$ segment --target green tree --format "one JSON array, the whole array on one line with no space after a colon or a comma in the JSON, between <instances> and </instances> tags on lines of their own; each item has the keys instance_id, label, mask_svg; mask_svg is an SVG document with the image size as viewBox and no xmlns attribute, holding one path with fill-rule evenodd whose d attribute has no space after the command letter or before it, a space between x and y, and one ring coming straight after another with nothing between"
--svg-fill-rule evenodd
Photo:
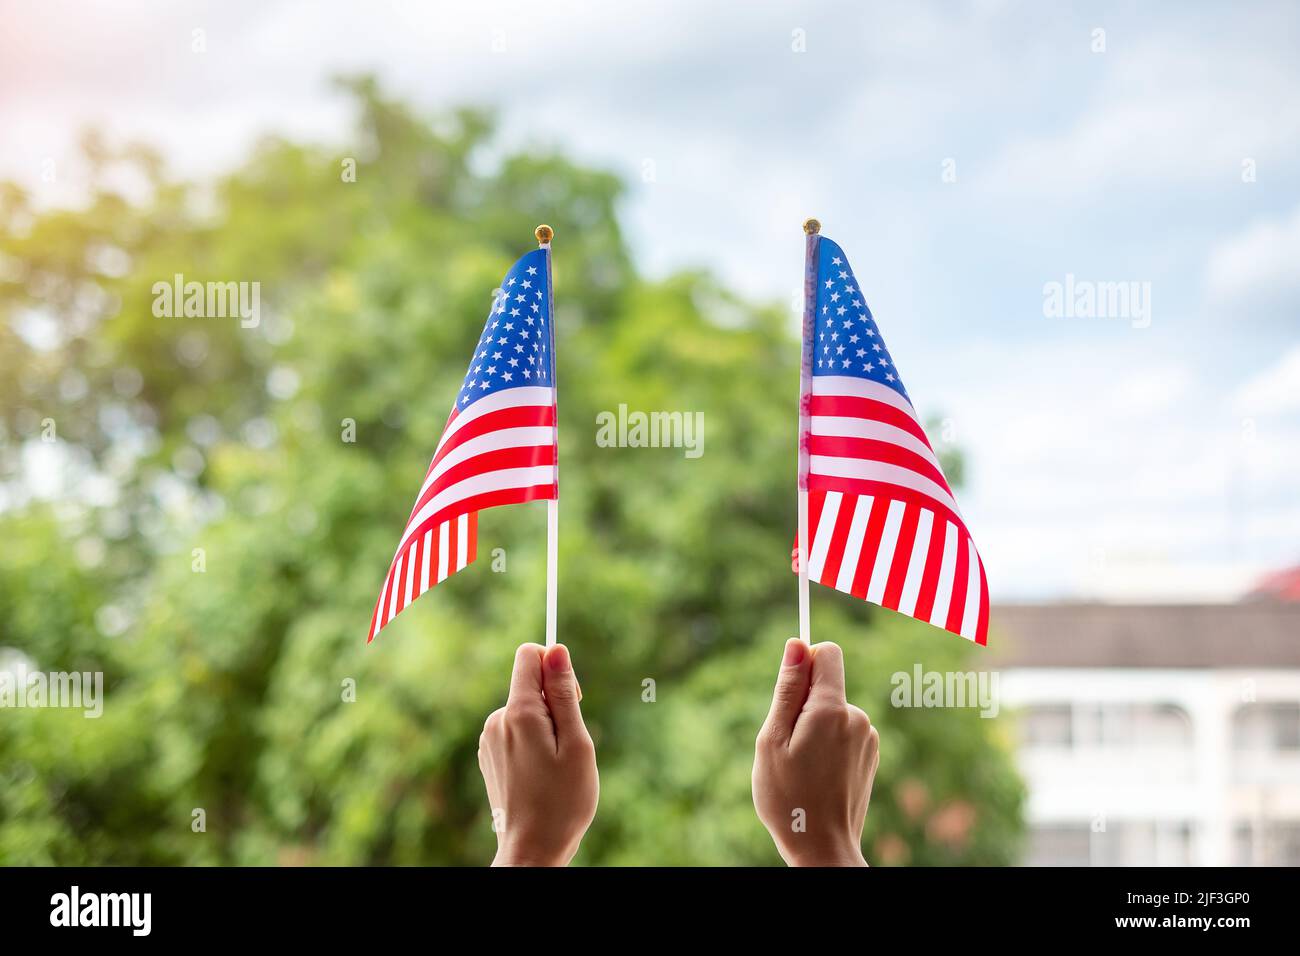
<instances>
[{"instance_id":1,"label":"green tree","mask_svg":"<svg viewBox=\"0 0 1300 956\"><path fill-rule=\"evenodd\" d=\"M425 120L363 78L344 83L359 111L350 139L335 149L267 138L240 168L210 183L176 182L150 149L86 139L87 204L75 210L36 209L15 185L0 188L0 642L47 670L104 670L108 700L98 721L67 711L0 711L0 863L482 863L494 844L474 753L483 718L502 702L514 646L540 638L545 546L541 504L484 513L478 563L414 605L369 648L363 639L382 576L500 275L543 220L555 226L562 488L560 635L574 653L603 775L602 806L579 863L778 863L749 803L749 764L784 639L794 631L791 398L798 356L784 309L740 300L705 273L682 273L654 283L636 274L618 223L619 179L543 149L493 160L492 118L468 109ZM977 666L967 643L829 591L817 591L815 633L845 647L852 695L881 726L883 759L864 843L873 862L1007 863L1015 856L1023 794L995 724L966 711L889 708L889 675L922 660L932 670ZM687 461L680 450L597 448L595 415L619 406L704 412L704 456ZM196 280L261 282L262 321L154 316L154 285L178 274ZM125 178L143 185L143 200L114 191ZM503 548L504 574L491 569L494 548Z\"/></svg>"}]
</instances>

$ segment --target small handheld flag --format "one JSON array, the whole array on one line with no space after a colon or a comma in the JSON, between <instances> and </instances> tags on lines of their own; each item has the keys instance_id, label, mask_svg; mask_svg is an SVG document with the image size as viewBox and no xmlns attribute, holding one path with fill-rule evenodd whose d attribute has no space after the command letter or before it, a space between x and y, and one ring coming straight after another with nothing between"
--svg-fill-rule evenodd
<instances>
[{"instance_id":1,"label":"small handheld flag","mask_svg":"<svg viewBox=\"0 0 1300 956\"><path fill-rule=\"evenodd\" d=\"M800 580L800 637L809 641L808 583L809 579L986 644L988 622L988 592L984 567L953 495L842 248L821 235L818 221L805 222L806 259L799 437L798 520L794 564Z\"/></svg>"},{"instance_id":2,"label":"small handheld flag","mask_svg":"<svg viewBox=\"0 0 1300 956\"><path fill-rule=\"evenodd\" d=\"M506 275L495 295L481 336L404 529L373 612L367 643L427 589L467 566L476 557L478 512L490 507L544 499L548 501L547 645L555 644L556 548L558 533L558 474L554 335L550 253L551 227L537 226L538 249L521 257Z\"/></svg>"}]
</instances>

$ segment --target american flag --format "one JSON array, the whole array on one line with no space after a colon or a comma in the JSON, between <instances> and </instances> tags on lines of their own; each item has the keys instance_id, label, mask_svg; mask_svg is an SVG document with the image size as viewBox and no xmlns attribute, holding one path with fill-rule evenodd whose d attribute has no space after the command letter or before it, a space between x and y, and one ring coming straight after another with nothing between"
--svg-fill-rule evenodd
<instances>
[{"instance_id":1,"label":"american flag","mask_svg":"<svg viewBox=\"0 0 1300 956\"><path fill-rule=\"evenodd\" d=\"M557 497L556 421L554 379L554 349L549 288L549 247L527 253L511 268L496 293L485 326L403 532L373 613L367 643L427 589L467 566L476 556L478 511L496 506Z\"/></svg>"},{"instance_id":2,"label":"american flag","mask_svg":"<svg viewBox=\"0 0 1300 956\"><path fill-rule=\"evenodd\" d=\"M816 281L811 347L811 394L808 398L807 460L809 579L946 629L983 645L986 641L989 603L984 567L960 510L842 248L829 239L814 236L816 262L810 264L808 279Z\"/></svg>"}]
</instances>

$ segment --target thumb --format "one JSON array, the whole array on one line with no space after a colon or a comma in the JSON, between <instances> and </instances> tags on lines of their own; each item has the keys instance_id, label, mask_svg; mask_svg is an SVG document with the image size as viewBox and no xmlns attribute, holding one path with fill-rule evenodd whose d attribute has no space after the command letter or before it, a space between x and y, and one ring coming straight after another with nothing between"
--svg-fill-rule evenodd
<instances>
[{"instance_id":1,"label":"thumb","mask_svg":"<svg viewBox=\"0 0 1300 956\"><path fill-rule=\"evenodd\" d=\"M567 648L561 643L546 650L543 663L543 685L547 702L555 727L557 739L561 745L568 739L586 732L579 705L580 693Z\"/></svg>"},{"instance_id":2,"label":"thumb","mask_svg":"<svg viewBox=\"0 0 1300 956\"><path fill-rule=\"evenodd\" d=\"M766 728L780 739L789 740L798 716L807 698L811 680L811 655L808 646L799 638L792 638L786 642L781 668L775 686L772 704L765 724Z\"/></svg>"}]
</instances>

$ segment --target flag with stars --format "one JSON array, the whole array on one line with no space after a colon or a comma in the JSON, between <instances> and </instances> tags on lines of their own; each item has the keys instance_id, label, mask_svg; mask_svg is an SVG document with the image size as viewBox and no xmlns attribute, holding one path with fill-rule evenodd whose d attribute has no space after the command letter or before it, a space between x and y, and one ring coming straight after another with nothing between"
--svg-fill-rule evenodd
<instances>
[{"instance_id":1,"label":"flag with stars","mask_svg":"<svg viewBox=\"0 0 1300 956\"><path fill-rule=\"evenodd\" d=\"M518 259L497 290L484 328L400 540L373 613L367 643L427 589L467 566L476 557L477 512L489 507L557 497L557 464L553 329L551 319L549 247L544 246Z\"/></svg>"},{"instance_id":2,"label":"flag with stars","mask_svg":"<svg viewBox=\"0 0 1300 956\"><path fill-rule=\"evenodd\" d=\"M805 475L808 497L809 579L986 644L989 597L983 565L960 510L842 248L829 239L815 236L815 262L810 263L809 278L816 281L811 349L804 352L811 360L811 393L808 397L807 430L800 438L807 463Z\"/></svg>"}]
</instances>

